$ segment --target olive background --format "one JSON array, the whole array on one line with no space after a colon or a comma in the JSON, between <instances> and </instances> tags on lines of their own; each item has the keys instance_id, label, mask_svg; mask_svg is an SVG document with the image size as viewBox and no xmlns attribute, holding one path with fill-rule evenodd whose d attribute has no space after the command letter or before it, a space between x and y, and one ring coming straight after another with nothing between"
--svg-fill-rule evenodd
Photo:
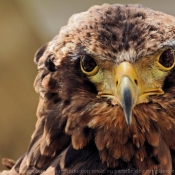
<instances>
[{"instance_id":1,"label":"olive background","mask_svg":"<svg viewBox=\"0 0 175 175\"><path fill-rule=\"evenodd\" d=\"M40 46L49 41L59 32L60 27L66 25L69 18L72 14L81 12L86 10L93 5L100 5L104 3L112 4L117 3L134 4L132 3L142 4L147 7L167 13L175 16L175 0L105 0L63 0L0 0L0 159L7 157L16 160L26 152L33 131L35 127L36 115L35 116L39 95L33 90L33 84L37 71L36 66L33 62L33 58L35 53ZM1 165L0 165L0 170L5 168Z\"/></svg>"}]
</instances>

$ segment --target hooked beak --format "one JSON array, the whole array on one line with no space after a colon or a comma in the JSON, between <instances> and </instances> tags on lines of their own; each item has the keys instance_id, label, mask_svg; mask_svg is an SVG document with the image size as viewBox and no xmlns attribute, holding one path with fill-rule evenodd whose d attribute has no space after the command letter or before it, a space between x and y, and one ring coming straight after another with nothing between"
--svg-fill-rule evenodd
<instances>
[{"instance_id":1,"label":"hooked beak","mask_svg":"<svg viewBox=\"0 0 175 175\"><path fill-rule=\"evenodd\" d=\"M134 107L137 103L139 94L139 86L138 82L139 82L137 74L134 69L133 65L128 62L122 62L116 69L116 79L118 83L117 82L115 96L117 99L118 103L122 106L125 118L128 125L131 125L132 121L132 111Z\"/></svg>"},{"instance_id":2,"label":"hooked beak","mask_svg":"<svg viewBox=\"0 0 175 175\"><path fill-rule=\"evenodd\" d=\"M128 125L131 125L132 121L132 111L137 101L138 97L138 91L136 85L134 84L133 83L130 79L131 78L129 78L125 76L126 77L123 77L117 89L117 95L119 102L121 105L123 109L125 118Z\"/></svg>"},{"instance_id":3,"label":"hooked beak","mask_svg":"<svg viewBox=\"0 0 175 175\"><path fill-rule=\"evenodd\" d=\"M104 86L103 90L99 91L98 96L101 97L106 97L111 99L111 104L116 105L120 105L123 109L124 114L126 121L128 125L131 125L132 121L132 113L133 109L137 104L142 103L148 102L148 96L151 95L158 94L162 94L164 93L162 89L160 88L155 88L155 86L149 86L145 84L143 80L140 80L136 72L134 67L131 63L127 62L122 62L117 66L113 68L112 75L113 79L112 84L110 89L108 88L109 89L105 88L108 86ZM105 80L105 83L109 83L109 80Z\"/></svg>"}]
</instances>

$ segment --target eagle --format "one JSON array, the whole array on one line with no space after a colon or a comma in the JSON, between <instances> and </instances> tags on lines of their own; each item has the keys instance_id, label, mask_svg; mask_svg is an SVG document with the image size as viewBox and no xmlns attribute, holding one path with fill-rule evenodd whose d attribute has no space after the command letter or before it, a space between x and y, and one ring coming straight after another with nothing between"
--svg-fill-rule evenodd
<instances>
[{"instance_id":1,"label":"eagle","mask_svg":"<svg viewBox=\"0 0 175 175\"><path fill-rule=\"evenodd\" d=\"M61 28L58 35L39 49L35 55L34 61L38 69L38 73L35 80L34 85L36 92L40 95L37 111L37 120L35 129L32 135L30 143L27 152L14 163L10 160L4 158L3 163L12 169L4 172L10 175L85 175L140 174L146 175L158 174L169 175L174 174L175 166L175 17L156 11L146 8L141 5L104 4L100 6L92 6L88 11L73 15L69 20L67 25Z\"/></svg>"}]
</instances>

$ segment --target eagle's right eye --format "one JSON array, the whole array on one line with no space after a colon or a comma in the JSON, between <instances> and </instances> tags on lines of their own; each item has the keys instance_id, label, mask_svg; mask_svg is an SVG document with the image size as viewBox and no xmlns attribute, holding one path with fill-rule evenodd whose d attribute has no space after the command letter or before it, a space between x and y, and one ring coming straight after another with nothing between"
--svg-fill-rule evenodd
<instances>
[{"instance_id":1,"label":"eagle's right eye","mask_svg":"<svg viewBox=\"0 0 175 175\"><path fill-rule=\"evenodd\" d=\"M88 75L95 75L98 71L98 67L96 61L91 56L87 55L82 55L84 56L81 56L80 60L81 68L82 72Z\"/></svg>"}]
</instances>

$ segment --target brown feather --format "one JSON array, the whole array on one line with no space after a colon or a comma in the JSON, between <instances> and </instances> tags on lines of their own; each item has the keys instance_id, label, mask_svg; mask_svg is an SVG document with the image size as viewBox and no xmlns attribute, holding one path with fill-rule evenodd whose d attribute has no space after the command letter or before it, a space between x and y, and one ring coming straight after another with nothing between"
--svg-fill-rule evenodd
<instances>
[{"instance_id":1,"label":"brown feather","mask_svg":"<svg viewBox=\"0 0 175 175\"><path fill-rule=\"evenodd\" d=\"M97 64L102 67L99 71L107 70L109 74L111 66L117 65L124 61L134 64L138 62L148 64L150 60L148 57L150 57L165 47L174 47L175 41L175 18L171 16L137 5L104 4L104 5L91 7L87 12L74 15L70 18L67 26L61 28L60 33L51 41L42 47L35 55L35 62L38 68L38 74L35 80L34 85L36 91L40 96L40 101L37 110L37 121L33 135L28 149L24 156L19 159L11 171L11 175L18 174L41 174L44 170L44 174L71 174L85 174L84 170L89 171L88 174L156 174L161 171L167 170L161 174L171 174L175 167L175 69L171 70L164 79L161 79L164 94L158 95L149 95L148 102L137 104L132 111L132 123L129 127L126 122L123 110L120 104L114 105L110 98L102 98L98 96L98 89L92 80L94 76L88 76L81 70L80 61L83 55L89 55L97 60ZM146 71L141 63L139 69L143 75L145 71L149 73L149 69ZM125 171L129 169L129 173Z\"/></svg>"},{"instance_id":2,"label":"brown feather","mask_svg":"<svg viewBox=\"0 0 175 175\"><path fill-rule=\"evenodd\" d=\"M8 169L10 169L15 165L15 161L11 159L5 158L2 159L2 164Z\"/></svg>"}]
</instances>

